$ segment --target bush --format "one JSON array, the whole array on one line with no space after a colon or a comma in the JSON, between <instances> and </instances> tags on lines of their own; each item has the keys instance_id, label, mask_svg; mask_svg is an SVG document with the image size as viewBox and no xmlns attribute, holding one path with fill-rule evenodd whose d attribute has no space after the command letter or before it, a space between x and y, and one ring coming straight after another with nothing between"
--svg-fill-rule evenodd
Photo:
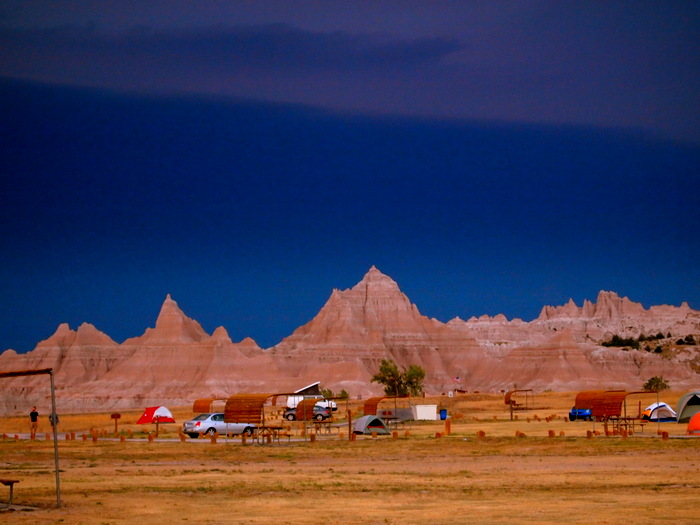
<instances>
[{"instance_id":1,"label":"bush","mask_svg":"<svg viewBox=\"0 0 700 525\"><path fill-rule=\"evenodd\" d=\"M609 347L631 347L639 350L639 339L631 338L623 338L615 334L612 337L610 341L601 342L602 346Z\"/></svg>"},{"instance_id":2,"label":"bush","mask_svg":"<svg viewBox=\"0 0 700 525\"><path fill-rule=\"evenodd\" d=\"M670 385L664 380L662 376L654 376L647 381L643 386L643 390L648 391L661 391L669 389Z\"/></svg>"}]
</instances>

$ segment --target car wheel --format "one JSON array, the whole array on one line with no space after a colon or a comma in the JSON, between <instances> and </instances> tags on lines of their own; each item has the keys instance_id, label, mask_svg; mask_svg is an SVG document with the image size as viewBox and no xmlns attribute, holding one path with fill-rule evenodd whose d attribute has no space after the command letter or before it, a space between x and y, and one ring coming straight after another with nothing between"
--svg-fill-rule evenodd
<instances>
[{"instance_id":1,"label":"car wheel","mask_svg":"<svg viewBox=\"0 0 700 525\"><path fill-rule=\"evenodd\" d=\"M195 439L199 437L199 433L189 433L187 434L190 438Z\"/></svg>"},{"instance_id":2,"label":"car wheel","mask_svg":"<svg viewBox=\"0 0 700 525\"><path fill-rule=\"evenodd\" d=\"M254 431L252 427L246 427L243 432L244 435L249 436L253 436Z\"/></svg>"},{"instance_id":3,"label":"car wheel","mask_svg":"<svg viewBox=\"0 0 700 525\"><path fill-rule=\"evenodd\" d=\"M324 418L325 417L321 414L318 414L314 416L314 419L318 421L322 421Z\"/></svg>"},{"instance_id":4,"label":"car wheel","mask_svg":"<svg viewBox=\"0 0 700 525\"><path fill-rule=\"evenodd\" d=\"M290 413L285 416L287 420L292 421L296 420L295 419L295 415L292 413Z\"/></svg>"},{"instance_id":5,"label":"car wheel","mask_svg":"<svg viewBox=\"0 0 700 525\"><path fill-rule=\"evenodd\" d=\"M216 429L212 428L209 428L205 433L206 436L211 436L215 434L216 433Z\"/></svg>"}]
</instances>

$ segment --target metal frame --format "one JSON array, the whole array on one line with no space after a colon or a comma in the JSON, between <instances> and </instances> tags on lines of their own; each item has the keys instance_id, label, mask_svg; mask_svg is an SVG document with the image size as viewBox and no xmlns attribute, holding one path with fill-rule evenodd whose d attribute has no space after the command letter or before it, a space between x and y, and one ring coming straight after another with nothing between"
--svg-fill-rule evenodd
<instances>
[{"instance_id":1,"label":"metal frame","mask_svg":"<svg viewBox=\"0 0 700 525\"><path fill-rule=\"evenodd\" d=\"M53 369L49 368L46 369L37 369L20 371L6 372L0 372L0 378L20 377L47 374L50 376L50 382L52 406L51 419L54 423L52 423L54 447L55 473L57 508L61 507L59 468L58 439L58 434L57 430L58 422L56 410L55 391Z\"/></svg>"}]
</instances>

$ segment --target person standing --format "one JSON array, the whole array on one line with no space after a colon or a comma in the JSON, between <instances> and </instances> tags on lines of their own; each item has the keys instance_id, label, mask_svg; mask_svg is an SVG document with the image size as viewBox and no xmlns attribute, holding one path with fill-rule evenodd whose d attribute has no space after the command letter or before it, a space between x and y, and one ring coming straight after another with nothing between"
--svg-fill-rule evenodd
<instances>
[{"instance_id":1,"label":"person standing","mask_svg":"<svg viewBox=\"0 0 700 525\"><path fill-rule=\"evenodd\" d=\"M29 415L30 417L31 439L35 439L37 431L38 425L38 419L39 415L37 411L37 407L35 405Z\"/></svg>"}]
</instances>

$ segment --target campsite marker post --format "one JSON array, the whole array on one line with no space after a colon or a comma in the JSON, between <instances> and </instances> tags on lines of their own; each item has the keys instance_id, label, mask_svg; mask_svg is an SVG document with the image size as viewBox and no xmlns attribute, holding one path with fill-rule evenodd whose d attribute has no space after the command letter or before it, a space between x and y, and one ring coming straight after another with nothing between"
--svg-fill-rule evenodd
<instances>
[{"instance_id":1,"label":"campsite marker post","mask_svg":"<svg viewBox=\"0 0 700 525\"><path fill-rule=\"evenodd\" d=\"M111 413L111 418L114 419L115 429L114 434L115 432L115 436L118 432L118 419L122 418L120 413L113 413L112 415Z\"/></svg>"}]
</instances>

